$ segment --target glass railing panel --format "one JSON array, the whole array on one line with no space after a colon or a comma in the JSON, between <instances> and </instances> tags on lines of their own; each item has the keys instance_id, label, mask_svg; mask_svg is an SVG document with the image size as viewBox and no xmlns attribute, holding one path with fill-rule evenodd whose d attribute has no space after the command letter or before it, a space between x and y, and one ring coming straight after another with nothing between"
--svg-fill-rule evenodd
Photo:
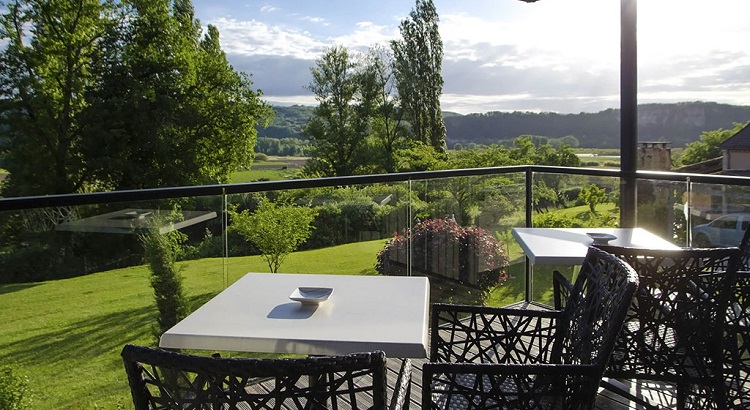
<instances>
[{"instance_id":1,"label":"glass railing panel","mask_svg":"<svg viewBox=\"0 0 750 410\"><path fill-rule=\"evenodd\" d=\"M682 181L673 181L646 179L639 179L637 183L637 211L636 216L637 226L646 230L678 246L688 246L687 208L686 204L687 196L687 183Z\"/></svg>"},{"instance_id":2,"label":"glass railing panel","mask_svg":"<svg viewBox=\"0 0 750 410\"><path fill-rule=\"evenodd\" d=\"M730 246L738 246L750 219L750 187L745 186L699 183L691 183L688 197L689 221L691 241L692 246L699 247Z\"/></svg>"},{"instance_id":3,"label":"glass railing panel","mask_svg":"<svg viewBox=\"0 0 750 410\"><path fill-rule=\"evenodd\" d=\"M511 229L525 220L525 173L510 173L501 175L456 177L416 181L412 183L412 188L424 202L415 213L412 240L412 271L430 277L433 300L442 302L502 306L523 300L525 281L522 265L519 265L519 251L512 240Z\"/></svg>"},{"instance_id":4,"label":"glass railing panel","mask_svg":"<svg viewBox=\"0 0 750 410\"><path fill-rule=\"evenodd\" d=\"M379 275L378 262L387 242L397 235L404 235L411 224L411 211L418 199L412 200L408 182L388 184L375 184L303 189L228 195L227 200L229 212L227 238L229 280L232 282L248 272L320 273L366 275ZM409 274L407 249L392 252L392 258L383 259L391 274ZM275 247L290 243L292 247L282 248Z\"/></svg>"},{"instance_id":5,"label":"glass railing panel","mask_svg":"<svg viewBox=\"0 0 750 410\"><path fill-rule=\"evenodd\" d=\"M550 173L534 173L532 177L532 226L538 228L586 228L619 227L619 178L599 176ZM579 267L570 265L552 265L542 262L529 267L528 271L530 278L530 300L549 306L553 305L552 277L554 271L558 271L572 281Z\"/></svg>"},{"instance_id":6,"label":"glass railing panel","mask_svg":"<svg viewBox=\"0 0 750 410\"><path fill-rule=\"evenodd\" d=\"M182 277L184 302L188 311L198 307L223 288L221 255L204 258L188 248L199 248L207 230L216 230L215 235L222 237L219 218L221 198L217 197L72 206L0 212L4 232L0 246L0 308L3 313L3 330L0 334L0 359L28 379L34 402L50 408L81 408L96 405L126 404L131 401L127 384L118 384L113 390L112 380L123 380L122 363L117 360L123 345L130 343L153 346L157 344L156 336L161 333L152 283L152 266L144 261L144 248L139 236L155 226L160 236L179 236L183 239L176 248L178 262L165 261ZM66 383L64 389L44 387L70 369L93 377L87 377L85 383ZM109 391L106 402L93 403L85 399L93 391Z\"/></svg>"}]
</instances>

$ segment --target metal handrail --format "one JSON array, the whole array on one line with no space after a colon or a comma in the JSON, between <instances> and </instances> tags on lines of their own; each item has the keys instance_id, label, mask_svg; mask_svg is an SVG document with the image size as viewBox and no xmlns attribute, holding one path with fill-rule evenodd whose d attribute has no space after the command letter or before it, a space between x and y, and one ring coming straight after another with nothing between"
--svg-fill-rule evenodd
<instances>
[{"instance_id":1,"label":"metal handrail","mask_svg":"<svg viewBox=\"0 0 750 410\"><path fill-rule=\"evenodd\" d=\"M635 176L636 179L643 179L726 185L750 186L750 177L647 171L638 171L633 175L614 169L601 169L532 165L511 166L397 173L276 181L268 181L233 184L224 184L204 185L86 193L0 198L0 211L22 210L47 207L88 205L115 202L127 202L233 194L352 185L403 182L442 178L499 175L511 173L525 173L529 175L536 173L544 173L614 177Z\"/></svg>"}]
</instances>

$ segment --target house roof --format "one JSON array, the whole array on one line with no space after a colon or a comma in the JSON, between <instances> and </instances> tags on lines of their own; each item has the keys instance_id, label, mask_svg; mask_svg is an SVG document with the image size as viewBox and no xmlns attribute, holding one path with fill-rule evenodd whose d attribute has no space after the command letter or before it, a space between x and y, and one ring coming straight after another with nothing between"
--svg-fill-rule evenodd
<instances>
[{"instance_id":1,"label":"house roof","mask_svg":"<svg viewBox=\"0 0 750 410\"><path fill-rule=\"evenodd\" d=\"M750 123L747 125L728 139L718 146L723 150L750 150Z\"/></svg>"},{"instance_id":2,"label":"house roof","mask_svg":"<svg viewBox=\"0 0 750 410\"><path fill-rule=\"evenodd\" d=\"M718 157L712 159L684 166L679 168L672 170L676 172L689 173L712 174L718 173L722 171L722 165L723 157Z\"/></svg>"}]
</instances>

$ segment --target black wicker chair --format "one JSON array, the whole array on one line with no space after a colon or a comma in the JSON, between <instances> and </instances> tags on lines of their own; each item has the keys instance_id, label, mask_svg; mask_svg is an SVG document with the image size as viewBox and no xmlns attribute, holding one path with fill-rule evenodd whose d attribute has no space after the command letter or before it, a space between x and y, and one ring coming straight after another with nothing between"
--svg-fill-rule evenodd
<instances>
[{"instance_id":1,"label":"black wicker chair","mask_svg":"<svg viewBox=\"0 0 750 410\"><path fill-rule=\"evenodd\" d=\"M197 356L133 345L127 345L121 350L136 410L151 409L324 409L332 408L371 409L385 409L387 405L386 366L385 354L380 351L347 355L288 359L246 359ZM390 404L391 409L408 408L411 373L411 361L404 359Z\"/></svg>"},{"instance_id":2,"label":"black wicker chair","mask_svg":"<svg viewBox=\"0 0 750 410\"><path fill-rule=\"evenodd\" d=\"M639 249L600 245L600 249L616 255L631 265L639 275L640 285L628 314L605 375L615 379L633 379L654 381L671 384L676 390L676 407L680 409L702 408L726 408L731 401L727 398L729 382L723 380L730 369L722 368L731 363L724 356L736 349L722 350L722 346L729 347L726 339L728 306L741 252L736 248L662 250ZM605 384L609 389L614 385Z\"/></svg>"},{"instance_id":3,"label":"black wicker chair","mask_svg":"<svg viewBox=\"0 0 750 410\"><path fill-rule=\"evenodd\" d=\"M750 409L750 367L750 226L745 232L739 246L742 253L739 269L736 279L732 285L729 303L727 321L727 329L724 350L725 357L724 376L731 408Z\"/></svg>"},{"instance_id":4,"label":"black wicker chair","mask_svg":"<svg viewBox=\"0 0 750 410\"><path fill-rule=\"evenodd\" d=\"M431 338L431 361L423 366L423 409L488 409L512 408L519 409L587 409L593 406L602 375L638 283L637 275L627 264L603 251L590 248L564 310L499 308L435 304L432 309Z\"/></svg>"}]
</instances>

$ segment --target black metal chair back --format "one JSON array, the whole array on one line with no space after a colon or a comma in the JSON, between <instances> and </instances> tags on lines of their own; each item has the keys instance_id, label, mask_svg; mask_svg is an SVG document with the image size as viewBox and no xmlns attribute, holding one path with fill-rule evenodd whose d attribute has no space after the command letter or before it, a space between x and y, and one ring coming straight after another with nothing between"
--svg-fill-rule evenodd
<instances>
[{"instance_id":1,"label":"black metal chair back","mask_svg":"<svg viewBox=\"0 0 750 410\"><path fill-rule=\"evenodd\" d=\"M255 359L204 357L133 345L125 345L122 354L136 410L155 409L211 408L216 409L317 409L340 408L363 409L386 409L386 355L381 351L338 356L315 357L296 359ZM411 368L408 359L404 363L398 385L408 393ZM408 402L408 397L399 397L398 388L390 407L399 408Z\"/></svg>"},{"instance_id":2,"label":"black metal chair back","mask_svg":"<svg viewBox=\"0 0 750 410\"><path fill-rule=\"evenodd\" d=\"M691 408L723 408L727 400L723 377L724 353L722 349L727 328L727 309L740 258L739 248L656 250L599 245L600 249L616 255L631 265L639 275L640 285L627 316L621 334L616 343L606 375L613 378L653 380L671 383L677 387L677 407L682 409Z\"/></svg>"},{"instance_id":3,"label":"black metal chair back","mask_svg":"<svg viewBox=\"0 0 750 410\"><path fill-rule=\"evenodd\" d=\"M500 308L433 304L431 334L431 362L423 365L423 409L468 408L472 409L495 408L536 409L556 408L565 409L587 409L593 406L606 364L638 284L637 273L626 263L603 251L590 248L564 310Z\"/></svg>"}]
</instances>

